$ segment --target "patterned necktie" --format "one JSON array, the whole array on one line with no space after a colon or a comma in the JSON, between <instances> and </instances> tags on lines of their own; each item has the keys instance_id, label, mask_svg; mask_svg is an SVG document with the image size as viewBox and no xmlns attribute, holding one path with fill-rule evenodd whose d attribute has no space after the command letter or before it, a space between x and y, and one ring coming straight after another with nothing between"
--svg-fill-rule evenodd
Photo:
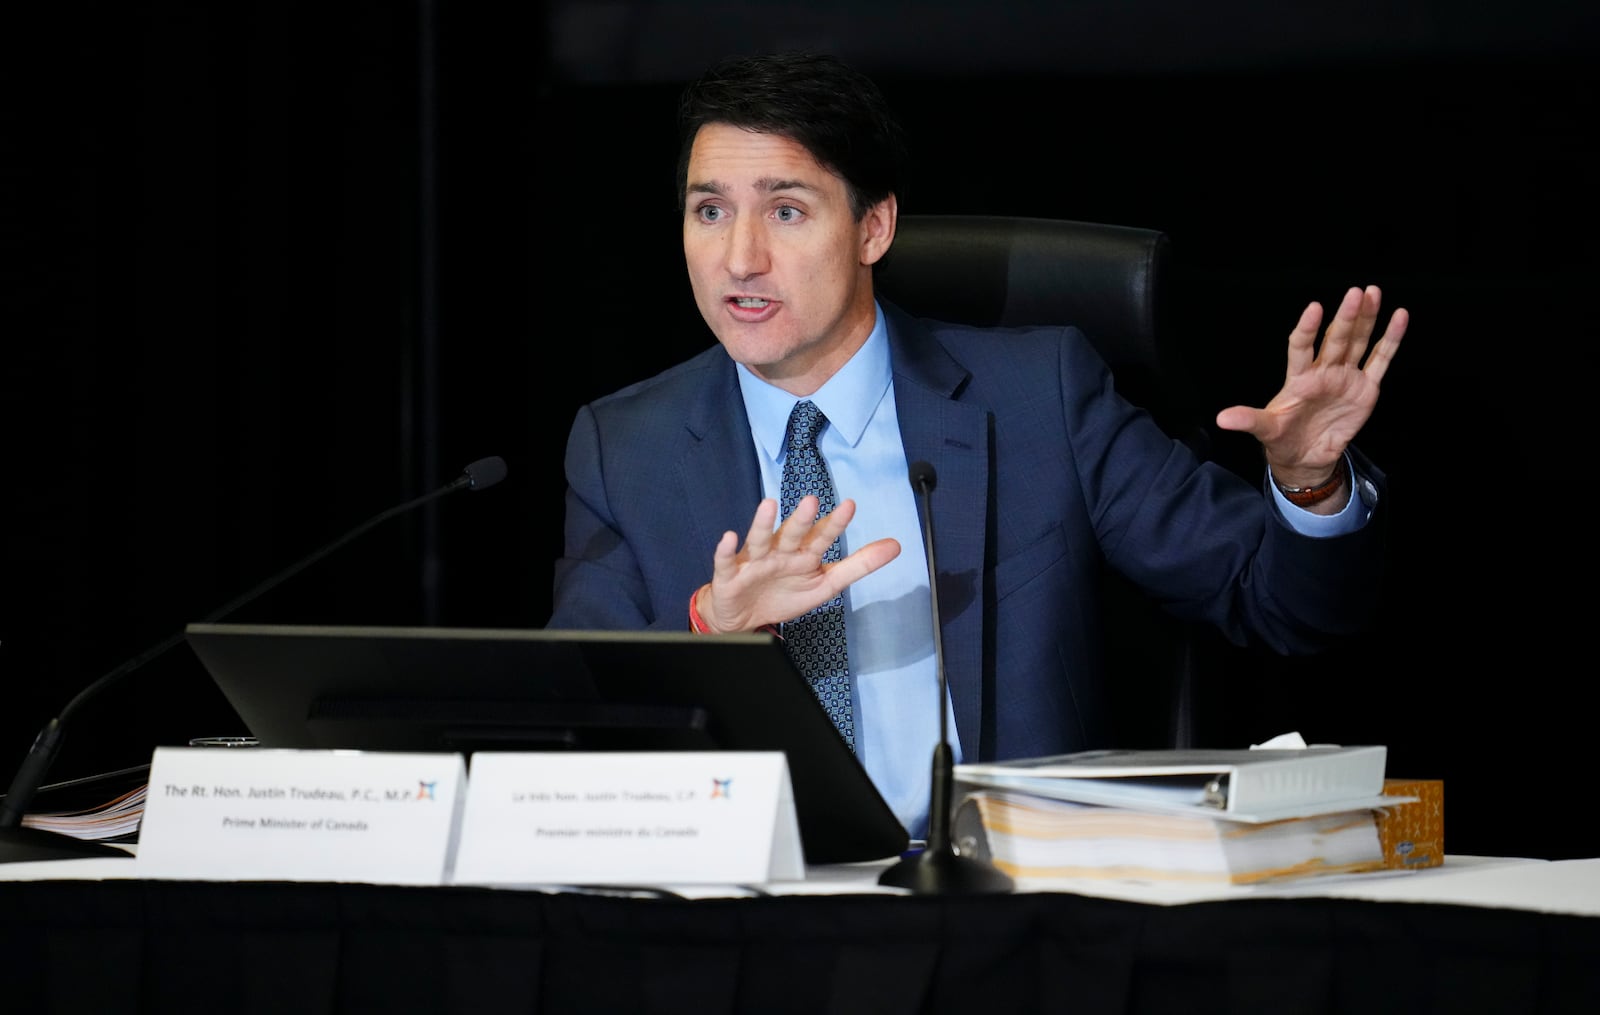
<instances>
[{"instance_id":1,"label":"patterned necktie","mask_svg":"<svg viewBox=\"0 0 1600 1015\"><path fill-rule=\"evenodd\" d=\"M854 728L843 602L842 595L783 625L783 638L791 660L808 681L847 744L854 750ZM809 400L798 402L790 414L780 494L780 517L787 519L802 496L809 494L819 497L818 517L835 510L836 498L831 476L817 446L817 438L827 419L814 404ZM841 556L840 542L836 539L823 556L825 562L837 561Z\"/></svg>"}]
</instances>

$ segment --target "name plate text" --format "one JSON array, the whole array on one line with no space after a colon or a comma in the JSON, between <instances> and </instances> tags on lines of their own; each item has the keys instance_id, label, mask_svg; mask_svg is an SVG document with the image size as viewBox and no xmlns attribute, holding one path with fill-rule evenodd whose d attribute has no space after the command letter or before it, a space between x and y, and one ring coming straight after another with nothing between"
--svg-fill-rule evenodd
<instances>
[{"instance_id":1,"label":"name plate text","mask_svg":"<svg viewBox=\"0 0 1600 1015\"><path fill-rule=\"evenodd\" d=\"M478 752L473 755L454 878L457 884L741 884L804 879L804 865L786 757L782 752Z\"/></svg>"},{"instance_id":2,"label":"name plate text","mask_svg":"<svg viewBox=\"0 0 1600 1015\"><path fill-rule=\"evenodd\" d=\"M136 874L142 878L323 881L434 885L446 883L457 819L465 800L465 760L460 754L257 749L225 750L190 747L161 747L154 752L137 853Z\"/></svg>"}]
</instances>

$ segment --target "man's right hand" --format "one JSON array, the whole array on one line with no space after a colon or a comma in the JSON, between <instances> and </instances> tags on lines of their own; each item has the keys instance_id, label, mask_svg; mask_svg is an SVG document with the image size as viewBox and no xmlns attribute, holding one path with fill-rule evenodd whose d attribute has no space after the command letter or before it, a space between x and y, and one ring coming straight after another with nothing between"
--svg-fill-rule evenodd
<instances>
[{"instance_id":1,"label":"man's right hand","mask_svg":"<svg viewBox=\"0 0 1600 1015\"><path fill-rule=\"evenodd\" d=\"M734 530L724 533L714 552L712 581L696 592L695 608L701 622L709 633L750 632L795 618L836 597L852 583L892 561L902 549L895 538L879 539L835 562L823 563L823 556L853 518L855 501L844 499L832 513L817 519L818 497L805 496L781 526L777 526L778 506L776 499L764 499L757 508L742 550Z\"/></svg>"}]
</instances>

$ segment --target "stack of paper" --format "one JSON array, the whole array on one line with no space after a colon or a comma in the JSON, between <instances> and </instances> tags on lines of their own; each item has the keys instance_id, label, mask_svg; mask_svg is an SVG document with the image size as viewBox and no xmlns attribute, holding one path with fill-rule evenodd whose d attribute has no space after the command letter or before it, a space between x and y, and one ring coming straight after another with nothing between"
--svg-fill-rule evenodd
<instances>
[{"instance_id":1,"label":"stack of paper","mask_svg":"<svg viewBox=\"0 0 1600 1015\"><path fill-rule=\"evenodd\" d=\"M965 795L955 815L954 837L959 849L985 858L1014 878L1101 878L1156 882L1246 884L1326 874L1377 870L1384 866L1375 812L1367 808L1264 822L1235 821L1198 813L1180 814L1087 804L1001 789L980 789Z\"/></svg>"},{"instance_id":2,"label":"stack of paper","mask_svg":"<svg viewBox=\"0 0 1600 1015\"><path fill-rule=\"evenodd\" d=\"M1383 868L1379 811L1414 798L1384 796L1386 748L1327 746L1238 750L1157 749L1101 751L955 766L958 794L955 831L958 848L983 856L1016 878L1106 878L1147 881L1241 884Z\"/></svg>"},{"instance_id":3,"label":"stack of paper","mask_svg":"<svg viewBox=\"0 0 1600 1015\"><path fill-rule=\"evenodd\" d=\"M141 785L120 795L103 805L89 809L70 812L26 814L21 821L24 826L68 835L80 839L113 842L136 840L143 815L148 786Z\"/></svg>"}]
</instances>

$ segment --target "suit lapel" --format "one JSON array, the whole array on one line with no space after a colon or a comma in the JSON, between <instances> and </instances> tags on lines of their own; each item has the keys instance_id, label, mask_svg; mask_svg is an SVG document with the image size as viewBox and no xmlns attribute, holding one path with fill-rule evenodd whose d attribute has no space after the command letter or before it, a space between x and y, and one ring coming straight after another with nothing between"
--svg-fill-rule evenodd
<instances>
[{"instance_id":1,"label":"suit lapel","mask_svg":"<svg viewBox=\"0 0 1600 1015\"><path fill-rule=\"evenodd\" d=\"M984 595L989 493L989 414L986 409L956 400L970 375L920 324L886 302L897 410L907 462L927 461L935 468L937 483L929 499L933 527L945 671L964 757L973 761L981 756L984 640Z\"/></svg>"},{"instance_id":2,"label":"suit lapel","mask_svg":"<svg viewBox=\"0 0 1600 1015\"><path fill-rule=\"evenodd\" d=\"M732 362L719 348L717 366L707 371L708 382L702 387L699 399L688 408L682 428L682 443L676 459L679 500L676 504L662 504L663 511L687 507L690 523L689 538L705 552L700 555L690 554L699 569L706 569L712 550L723 533L731 528L743 538L762 493L747 417ZM695 585L710 578L708 570L702 577L690 579Z\"/></svg>"}]
</instances>

